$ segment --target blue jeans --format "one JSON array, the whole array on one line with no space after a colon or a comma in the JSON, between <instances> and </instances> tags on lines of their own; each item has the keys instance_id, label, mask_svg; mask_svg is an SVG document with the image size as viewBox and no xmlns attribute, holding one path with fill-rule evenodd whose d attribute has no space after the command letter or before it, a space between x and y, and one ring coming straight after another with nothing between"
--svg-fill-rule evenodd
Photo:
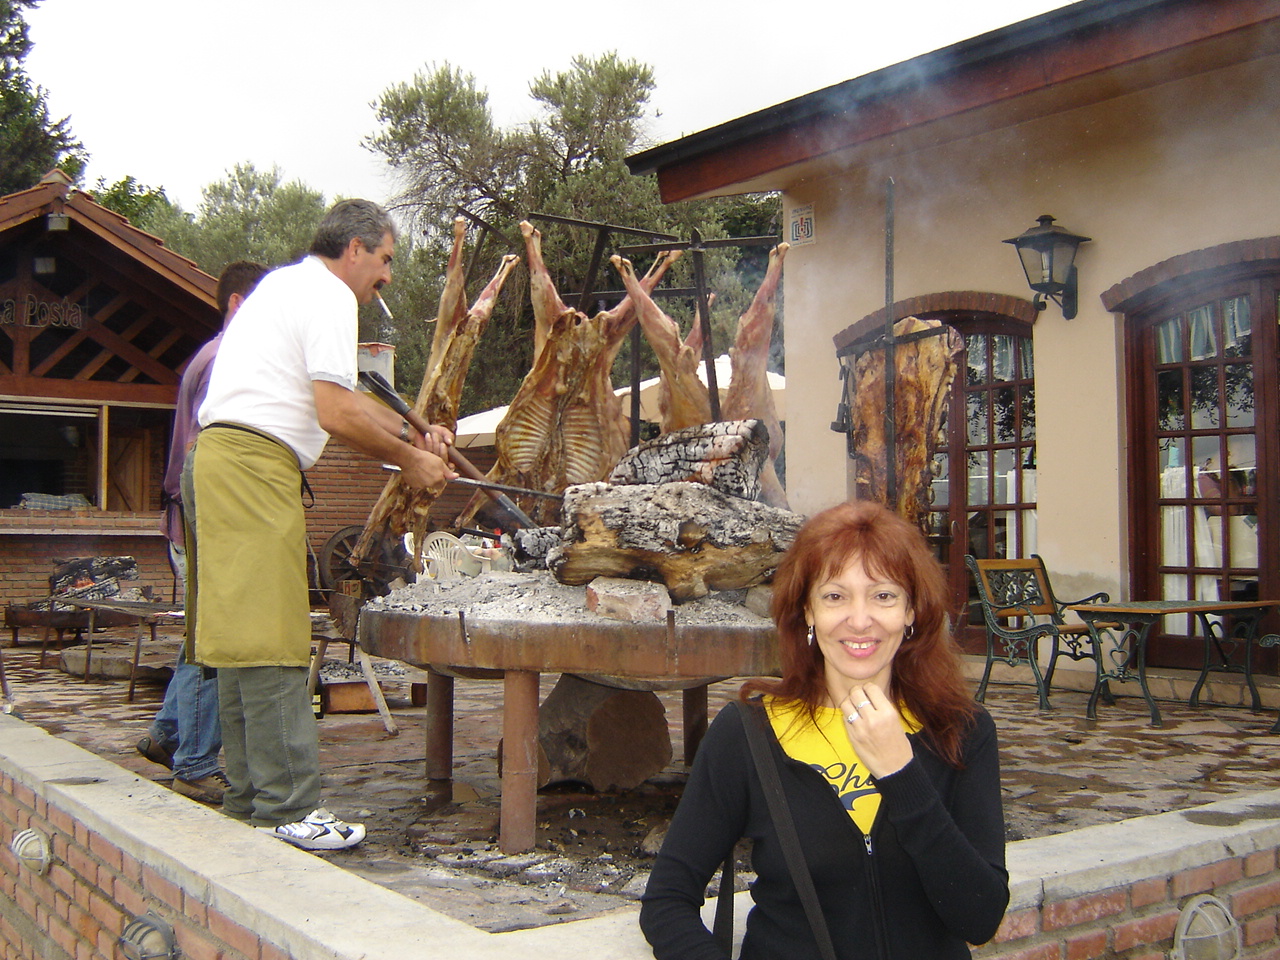
<instances>
[{"instance_id":1,"label":"blue jeans","mask_svg":"<svg viewBox=\"0 0 1280 960\"><path fill-rule=\"evenodd\" d=\"M150 726L150 734L174 755L173 772L176 778L190 782L202 779L219 771L219 755L222 745L222 738L218 705L218 686L215 672L194 664L185 662L185 644L179 651L178 659L161 707ZM175 547L173 559L185 576L185 559Z\"/></svg>"}]
</instances>

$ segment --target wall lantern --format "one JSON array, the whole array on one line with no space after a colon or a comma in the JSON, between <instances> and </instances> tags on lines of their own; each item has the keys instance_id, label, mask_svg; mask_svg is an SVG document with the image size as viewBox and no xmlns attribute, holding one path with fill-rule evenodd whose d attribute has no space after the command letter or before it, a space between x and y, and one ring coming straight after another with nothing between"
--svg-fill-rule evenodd
<instances>
[{"instance_id":1,"label":"wall lantern","mask_svg":"<svg viewBox=\"0 0 1280 960\"><path fill-rule=\"evenodd\" d=\"M64 213L49 213L46 218L46 228L48 232L59 232L69 230L70 216Z\"/></svg>"},{"instance_id":2,"label":"wall lantern","mask_svg":"<svg viewBox=\"0 0 1280 960\"><path fill-rule=\"evenodd\" d=\"M1037 294L1034 301L1037 310L1044 309L1046 297L1060 304L1065 319L1071 320L1078 314L1077 273L1074 262L1079 245L1092 239L1074 234L1055 224L1053 216L1043 215L1038 218L1038 223L1017 237L1003 241L1014 245L1019 254L1028 284Z\"/></svg>"},{"instance_id":3,"label":"wall lantern","mask_svg":"<svg viewBox=\"0 0 1280 960\"><path fill-rule=\"evenodd\" d=\"M1241 929L1222 900L1209 895L1201 895L1188 902L1181 910L1174 936L1174 947L1170 954L1171 960L1237 960L1241 954Z\"/></svg>"},{"instance_id":4,"label":"wall lantern","mask_svg":"<svg viewBox=\"0 0 1280 960\"><path fill-rule=\"evenodd\" d=\"M123 956L129 960L171 960L177 956L176 938L172 926L149 910L145 915L132 919L125 927L118 941Z\"/></svg>"},{"instance_id":5,"label":"wall lantern","mask_svg":"<svg viewBox=\"0 0 1280 960\"><path fill-rule=\"evenodd\" d=\"M9 848L19 862L38 875L43 875L48 871L52 858L48 839L42 834L33 829L24 829L13 836Z\"/></svg>"}]
</instances>

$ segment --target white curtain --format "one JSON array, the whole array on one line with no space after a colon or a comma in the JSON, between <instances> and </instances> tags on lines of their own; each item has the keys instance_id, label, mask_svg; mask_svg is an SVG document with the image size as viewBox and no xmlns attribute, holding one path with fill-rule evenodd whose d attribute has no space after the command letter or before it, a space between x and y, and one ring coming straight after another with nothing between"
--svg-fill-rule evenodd
<instances>
[{"instance_id":1,"label":"white curtain","mask_svg":"<svg viewBox=\"0 0 1280 960\"><path fill-rule=\"evenodd\" d=\"M1177 567L1198 566L1211 567L1220 565L1220 559L1215 557L1207 514L1202 506L1163 506L1161 510L1162 565ZM1163 578L1163 599L1218 600L1217 578L1205 575L1194 576L1192 587L1193 597L1187 597L1187 576L1170 574ZM1188 496L1188 466L1171 465L1161 472L1161 498L1184 499ZM1165 618L1165 629L1172 634L1188 634L1194 632L1185 614ZM1187 510L1192 512L1192 536L1194 540L1194 563L1187 539Z\"/></svg>"}]
</instances>

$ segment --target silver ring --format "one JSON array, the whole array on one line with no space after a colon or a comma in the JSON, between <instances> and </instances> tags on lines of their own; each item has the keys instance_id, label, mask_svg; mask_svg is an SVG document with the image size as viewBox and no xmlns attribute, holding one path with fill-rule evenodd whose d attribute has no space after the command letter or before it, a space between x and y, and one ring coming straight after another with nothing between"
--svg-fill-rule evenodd
<instances>
[{"instance_id":1,"label":"silver ring","mask_svg":"<svg viewBox=\"0 0 1280 960\"><path fill-rule=\"evenodd\" d=\"M854 705L854 709L859 710L864 707L871 705L871 700L864 700Z\"/></svg>"},{"instance_id":2,"label":"silver ring","mask_svg":"<svg viewBox=\"0 0 1280 960\"><path fill-rule=\"evenodd\" d=\"M855 714L847 715L844 718L847 723L854 723L858 718L859 720L859 715Z\"/></svg>"}]
</instances>

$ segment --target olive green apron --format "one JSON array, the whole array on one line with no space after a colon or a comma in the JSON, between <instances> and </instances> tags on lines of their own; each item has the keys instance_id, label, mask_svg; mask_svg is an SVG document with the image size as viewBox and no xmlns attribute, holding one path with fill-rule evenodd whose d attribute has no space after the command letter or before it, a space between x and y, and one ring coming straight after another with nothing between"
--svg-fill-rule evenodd
<instances>
[{"instance_id":1,"label":"olive green apron","mask_svg":"<svg viewBox=\"0 0 1280 960\"><path fill-rule=\"evenodd\" d=\"M304 512L301 499L301 475L295 455L288 447L262 433L246 428L212 425L201 432L188 462L190 490L188 564L193 574L187 600L188 644L191 661L210 667L308 666L311 643Z\"/></svg>"}]
</instances>

